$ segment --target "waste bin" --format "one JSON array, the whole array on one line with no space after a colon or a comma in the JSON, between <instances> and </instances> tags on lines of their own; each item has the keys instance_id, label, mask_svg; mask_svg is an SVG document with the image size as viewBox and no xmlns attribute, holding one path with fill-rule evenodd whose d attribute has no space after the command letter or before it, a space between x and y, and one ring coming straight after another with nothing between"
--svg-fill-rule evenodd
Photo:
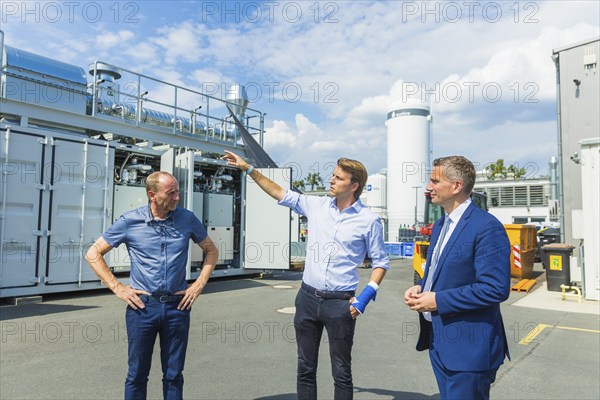
<instances>
[{"instance_id":1,"label":"waste bin","mask_svg":"<svg viewBox=\"0 0 600 400\"><path fill-rule=\"evenodd\" d=\"M570 276L570 257L574 248L572 245L559 243L553 243L544 246L543 249L545 256L547 287L549 291L562 291L560 285L571 285Z\"/></svg>"},{"instance_id":2,"label":"waste bin","mask_svg":"<svg viewBox=\"0 0 600 400\"><path fill-rule=\"evenodd\" d=\"M548 244L557 243L560 241L560 228L546 228L541 230L537 234L538 240L539 246L538 244L539 254L539 262L540 260L546 269L546 264L544 252L542 247Z\"/></svg>"}]
</instances>

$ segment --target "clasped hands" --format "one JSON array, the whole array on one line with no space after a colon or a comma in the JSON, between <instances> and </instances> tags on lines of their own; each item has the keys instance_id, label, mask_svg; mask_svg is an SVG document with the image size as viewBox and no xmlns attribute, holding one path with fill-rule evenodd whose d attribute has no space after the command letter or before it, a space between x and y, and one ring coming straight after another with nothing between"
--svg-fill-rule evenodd
<instances>
[{"instance_id":1,"label":"clasped hands","mask_svg":"<svg viewBox=\"0 0 600 400\"><path fill-rule=\"evenodd\" d=\"M405 304L407 304L410 309L419 312L429 312L437 310L437 306L435 298L435 292L421 292L422 289L420 285L415 285L406 290L404 297Z\"/></svg>"}]
</instances>

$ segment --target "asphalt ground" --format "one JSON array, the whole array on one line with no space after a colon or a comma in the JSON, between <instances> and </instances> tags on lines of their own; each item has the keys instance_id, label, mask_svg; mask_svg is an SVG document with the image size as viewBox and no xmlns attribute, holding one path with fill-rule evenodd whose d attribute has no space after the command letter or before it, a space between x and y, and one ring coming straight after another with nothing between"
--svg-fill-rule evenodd
<instances>
[{"instance_id":1,"label":"asphalt ground","mask_svg":"<svg viewBox=\"0 0 600 400\"><path fill-rule=\"evenodd\" d=\"M105 290L47 296L42 303L0 307L0 399L118 399L123 397L123 385L127 367L126 355L127 351L123 302ZM278 312L293 307L295 296L301 282L301 272L280 272L268 278L248 278L232 280L212 280L194 306L186 364L184 397L188 399L246 399L279 400L295 398L296 348L293 325L293 314ZM512 358L501 367L491 393L493 399L600 399L600 322L597 314L551 310L511 305L533 294L513 292L502 307ZM353 354L353 371L356 399L438 399L439 394L426 352L416 352L415 347L418 330L417 315L403 305L403 293L412 283L411 259L393 261L375 303L371 303L357 324ZM319 399L332 399L333 391L327 341L325 336L322 341L318 377ZM157 345L149 385L149 398L162 398L160 359ZM367 283L371 270L360 269L361 286ZM547 290L539 283L536 290Z\"/></svg>"}]
</instances>

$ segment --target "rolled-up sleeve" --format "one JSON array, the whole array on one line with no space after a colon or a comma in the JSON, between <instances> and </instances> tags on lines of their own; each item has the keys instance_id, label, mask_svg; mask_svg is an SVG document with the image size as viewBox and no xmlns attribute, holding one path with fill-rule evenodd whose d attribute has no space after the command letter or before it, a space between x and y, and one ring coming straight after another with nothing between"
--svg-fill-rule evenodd
<instances>
[{"instance_id":1,"label":"rolled-up sleeve","mask_svg":"<svg viewBox=\"0 0 600 400\"><path fill-rule=\"evenodd\" d=\"M380 219L376 218L371 225L368 236L367 241L368 254L372 261L372 268L384 268L385 270L389 270L389 259L385 250L385 246L383 236L383 228Z\"/></svg>"},{"instance_id":2,"label":"rolled-up sleeve","mask_svg":"<svg viewBox=\"0 0 600 400\"><path fill-rule=\"evenodd\" d=\"M278 205L289 207L296 213L310 218L311 213L316 213L323 207L331 203L331 198L324 196L305 195L288 189L283 199L278 202Z\"/></svg>"},{"instance_id":3,"label":"rolled-up sleeve","mask_svg":"<svg viewBox=\"0 0 600 400\"><path fill-rule=\"evenodd\" d=\"M303 215L307 215L307 209L306 196L300 194L291 190L288 190L285 195L283 199L278 202L279 205L285 206L290 208L298 214Z\"/></svg>"}]
</instances>

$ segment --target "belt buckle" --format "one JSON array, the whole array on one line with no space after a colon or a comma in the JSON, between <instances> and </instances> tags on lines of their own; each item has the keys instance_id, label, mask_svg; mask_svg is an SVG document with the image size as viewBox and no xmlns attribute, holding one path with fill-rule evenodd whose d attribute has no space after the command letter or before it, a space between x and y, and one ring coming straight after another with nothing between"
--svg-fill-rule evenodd
<instances>
[{"instance_id":1,"label":"belt buckle","mask_svg":"<svg viewBox=\"0 0 600 400\"><path fill-rule=\"evenodd\" d=\"M319 290L315 289L314 293L315 297L319 298L323 298L322 297L319 293L321 292Z\"/></svg>"},{"instance_id":2,"label":"belt buckle","mask_svg":"<svg viewBox=\"0 0 600 400\"><path fill-rule=\"evenodd\" d=\"M169 300L170 296L168 295L161 295L159 298L159 302L164 303L169 302Z\"/></svg>"}]
</instances>

